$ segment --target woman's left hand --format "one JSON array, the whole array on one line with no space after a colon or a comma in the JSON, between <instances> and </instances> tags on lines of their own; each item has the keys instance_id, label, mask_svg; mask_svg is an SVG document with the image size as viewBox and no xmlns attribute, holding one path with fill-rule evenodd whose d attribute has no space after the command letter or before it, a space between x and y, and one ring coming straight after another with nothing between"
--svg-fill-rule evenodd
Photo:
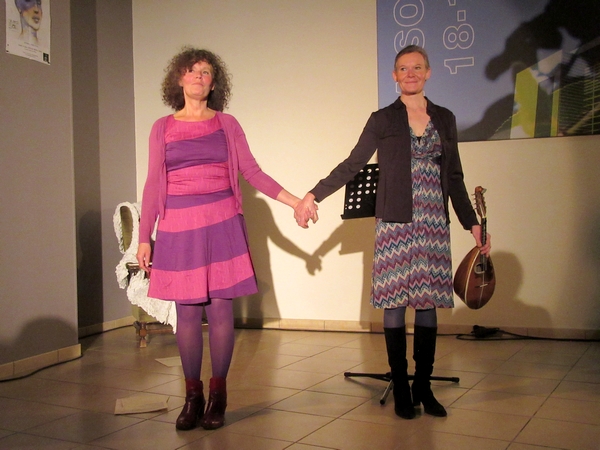
<instances>
[{"instance_id":1,"label":"woman's left hand","mask_svg":"<svg viewBox=\"0 0 600 450\"><path fill-rule=\"evenodd\" d=\"M318 207L315 202L315 198L313 194L308 192L303 199L294 206L294 216L299 226L303 228L308 228L308 221L311 220L315 224L318 220Z\"/></svg>"},{"instance_id":2,"label":"woman's left hand","mask_svg":"<svg viewBox=\"0 0 600 450\"><path fill-rule=\"evenodd\" d=\"M482 246L481 237L481 225L474 225L471 230L471 232L476 241L476 245L480 250L480 252L486 256L489 256L491 251L491 235L488 233L486 233L486 244Z\"/></svg>"}]
</instances>

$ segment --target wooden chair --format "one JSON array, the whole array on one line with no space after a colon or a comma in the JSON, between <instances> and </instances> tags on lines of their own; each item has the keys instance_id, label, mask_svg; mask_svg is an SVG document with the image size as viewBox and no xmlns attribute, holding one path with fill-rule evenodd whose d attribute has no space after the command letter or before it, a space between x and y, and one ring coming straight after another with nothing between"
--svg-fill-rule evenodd
<instances>
[{"instance_id":1,"label":"wooden chair","mask_svg":"<svg viewBox=\"0 0 600 450\"><path fill-rule=\"evenodd\" d=\"M128 298L132 305L132 314L134 318L134 325L139 341L139 347L143 348L147 346L149 339L149 335L156 334L173 333L176 329L176 313L174 303L151 298L147 296L149 281L145 272L141 271L135 256L138 245L139 222L141 203L122 202L117 206L113 219L115 231L119 243L119 247L123 256L116 268L117 281L122 289L126 289Z\"/></svg>"}]
</instances>

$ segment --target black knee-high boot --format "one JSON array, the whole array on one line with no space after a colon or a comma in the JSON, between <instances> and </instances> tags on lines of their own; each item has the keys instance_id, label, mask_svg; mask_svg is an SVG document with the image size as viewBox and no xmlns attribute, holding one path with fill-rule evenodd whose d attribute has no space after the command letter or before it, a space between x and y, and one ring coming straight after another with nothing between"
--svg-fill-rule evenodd
<instances>
[{"instance_id":1,"label":"black knee-high boot","mask_svg":"<svg viewBox=\"0 0 600 450\"><path fill-rule=\"evenodd\" d=\"M389 365L390 365L393 384L393 393L395 404L395 413L400 417L407 419L412 419L416 416L412 400L407 371L408 367L408 363L406 357L407 344L406 343L406 327L399 328L384 328Z\"/></svg>"},{"instance_id":2,"label":"black knee-high boot","mask_svg":"<svg viewBox=\"0 0 600 450\"><path fill-rule=\"evenodd\" d=\"M431 390L430 377L433 372L433 366L435 355L437 328L424 327L415 325L414 330L414 351L413 358L416 364L414 379L412 386L412 395L414 406L418 406L422 402L425 413L439 417L445 417L447 413L443 406L436 400Z\"/></svg>"}]
</instances>

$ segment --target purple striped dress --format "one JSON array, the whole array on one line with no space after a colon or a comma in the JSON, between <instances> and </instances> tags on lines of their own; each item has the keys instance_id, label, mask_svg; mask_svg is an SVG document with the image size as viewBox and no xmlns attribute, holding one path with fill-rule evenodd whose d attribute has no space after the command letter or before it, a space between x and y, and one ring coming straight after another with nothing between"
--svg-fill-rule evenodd
<instances>
[{"instance_id":1,"label":"purple striped dress","mask_svg":"<svg viewBox=\"0 0 600 450\"><path fill-rule=\"evenodd\" d=\"M439 134L430 121L422 137L416 138L411 129L412 155L411 166L413 197L413 220L409 223L383 222L380 218L376 219L376 234L371 303L376 308L412 307L418 309L454 307L449 226L446 219L440 179L441 144Z\"/></svg>"},{"instance_id":2,"label":"purple striped dress","mask_svg":"<svg viewBox=\"0 0 600 450\"><path fill-rule=\"evenodd\" d=\"M228 152L225 133L216 117L207 121L195 122L178 121L171 116L168 120L165 129L167 185L167 194L164 217L159 220L153 254L153 262L148 295L155 298L189 304L205 303L212 298L232 298L257 293L257 284L249 252L244 217L237 213L234 194L231 188L228 167Z\"/></svg>"}]
</instances>

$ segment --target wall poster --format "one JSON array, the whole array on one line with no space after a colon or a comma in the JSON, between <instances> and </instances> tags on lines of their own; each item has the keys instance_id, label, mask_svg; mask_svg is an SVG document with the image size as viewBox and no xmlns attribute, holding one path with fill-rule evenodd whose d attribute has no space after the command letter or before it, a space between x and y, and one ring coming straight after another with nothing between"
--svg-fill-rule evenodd
<instances>
[{"instance_id":1,"label":"wall poster","mask_svg":"<svg viewBox=\"0 0 600 450\"><path fill-rule=\"evenodd\" d=\"M50 0L5 0L6 18L6 52L8 53L27 58L47 64L50 64L50 32L51 28L50 11Z\"/></svg>"},{"instance_id":2,"label":"wall poster","mask_svg":"<svg viewBox=\"0 0 600 450\"><path fill-rule=\"evenodd\" d=\"M379 107L393 103L399 94L391 75L395 54L408 44L422 45L429 54L432 73L426 87L426 94L434 103L450 108L456 115L460 141L469 141L600 134L600 0L377 0Z\"/></svg>"}]
</instances>

